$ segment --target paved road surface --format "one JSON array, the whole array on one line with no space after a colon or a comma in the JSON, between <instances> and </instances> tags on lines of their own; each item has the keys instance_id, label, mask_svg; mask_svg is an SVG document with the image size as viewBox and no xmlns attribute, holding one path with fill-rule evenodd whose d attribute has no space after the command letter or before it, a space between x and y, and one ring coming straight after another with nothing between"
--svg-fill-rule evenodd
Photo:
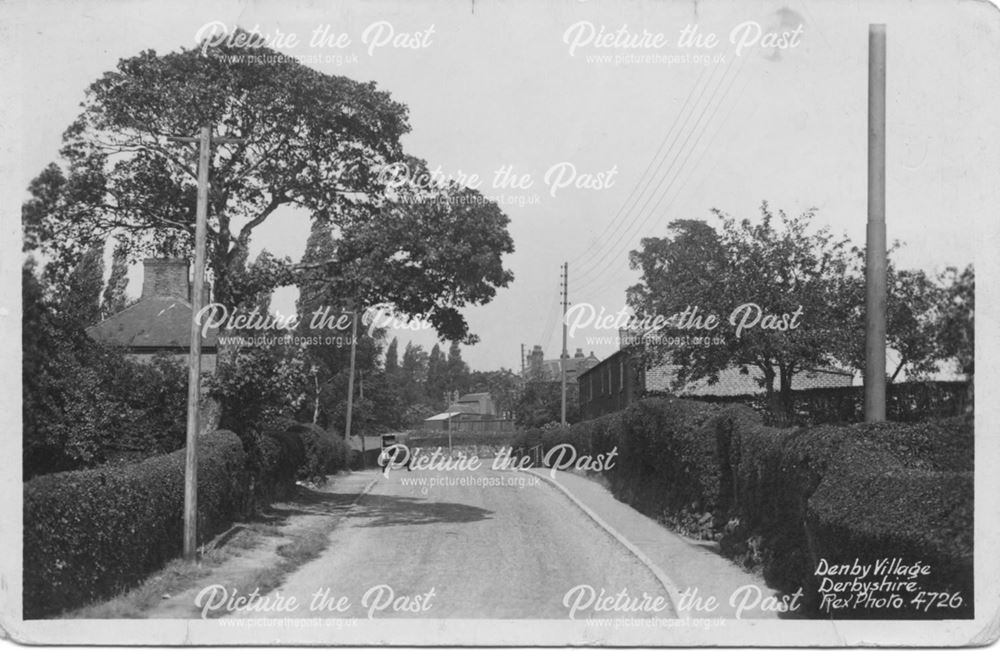
<instances>
[{"instance_id":1,"label":"paved road surface","mask_svg":"<svg viewBox=\"0 0 1000 651\"><path fill-rule=\"evenodd\" d=\"M569 610L562 604L567 591L581 583L612 596L626 587L630 596L666 596L666 592L650 571L553 487L522 474L482 469L475 471L393 471L386 477L369 471L378 482L331 534L330 545L322 555L290 575L279 591L282 597L295 596L302 606L292 616L367 617L363 596L375 586L390 586L370 595L367 605L388 603L390 594L399 607L431 605L425 612L394 612L391 604L375 614L378 618L394 616L441 618L566 618ZM308 607L317 591L328 590L329 604L346 595L352 605L346 613L311 611ZM619 616L629 614L589 610L578 612L577 618ZM433 597L404 601L399 598L425 595L433 589ZM507 482L522 481L524 486L474 484ZM462 483L470 485L432 485L443 481ZM669 607L657 617L674 616Z\"/></svg>"}]
</instances>

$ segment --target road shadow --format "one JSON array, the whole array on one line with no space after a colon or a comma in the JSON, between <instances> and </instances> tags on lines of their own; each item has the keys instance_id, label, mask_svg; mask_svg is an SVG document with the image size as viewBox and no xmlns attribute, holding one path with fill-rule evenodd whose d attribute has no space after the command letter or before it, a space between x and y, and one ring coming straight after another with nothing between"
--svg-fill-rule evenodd
<instances>
[{"instance_id":1,"label":"road shadow","mask_svg":"<svg viewBox=\"0 0 1000 651\"><path fill-rule=\"evenodd\" d=\"M358 497L358 491L349 491L339 492L318 490L303 486L297 486L294 494L286 500L272 504L261 511L256 519L272 523L283 521L292 516L299 515L326 515L341 514L349 508Z\"/></svg>"},{"instance_id":2,"label":"road shadow","mask_svg":"<svg viewBox=\"0 0 1000 651\"><path fill-rule=\"evenodd\" d=\"M356 525L360 527L385 527L403 525L417 525L447 523L467 523L490 519L494 511L466 504L434 501L409 497L368 495L355 506L354 514L361 520L370 518L370 522L362 522Z\"/></svg>"},{"instance_id":3,"label":"road shadow","mask_svg":"<svg viewBox=\"0 0 1000 651\"><path fill-rule=\"evenodd\" d=\"M330 492L299 486L294 495L286 501L274 504L264 509L251 520L279 526L293 516L302 515L342 515L355 504L351 517L359 519L359 527L380 527L445 523L458 524L490 519L494 511L460 503L433 501L419 498L375 495L368 495L355 505L358 496L357 492Z\"/></svg>"}]
</instances>

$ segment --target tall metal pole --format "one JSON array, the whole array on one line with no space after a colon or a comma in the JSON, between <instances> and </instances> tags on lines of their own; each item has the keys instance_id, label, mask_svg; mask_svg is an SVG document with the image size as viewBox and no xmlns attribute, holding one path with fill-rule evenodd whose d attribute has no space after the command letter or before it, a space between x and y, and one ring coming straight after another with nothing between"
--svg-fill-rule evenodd
<instances>
[{"instance_id":1,"label":"tall metal pole","mask_svg":"<svg viewBox=\"0 0 1000 651\"><path fill-rule=\"evenodd\" d=\"M183 552L186 560L196 559L197 541L197 441L199 425L198 406L200 395L201 347L201 334L197 316L202 308L202 294L204 286L208 191L208 174L210 159L211 127L206 125L201 128L199 143L198 183L195 236L195 256L191 297L192 312L190 340L185 469L184 514L184 537Z\"/></svg>"},{"instance_id":2,"label":"tall metal pole","mask_svg":"<svg viewBox=\"0 0 1000 651\"><path fill-rule=\"evenodd\" d=\"M865 388L865 422L885 421L886 416L886 388L885 384L887 267L885 208L885 156L886 136L885 132L886 90L886 29L884 24L870 24L869 30L868 131L868 211L866 257L866 358L864 384Z\"/></svg>"},{"instance_id":3,"label":"tall metal pole","mask_svg":"<svg viewBox=\"0 0 1000 651\"><path fill-rule=\"evenodd\" d=\"M566 417L567 377L567 371L566 367L568 358L567 337L567 325L566 320L568 300L568 263L564 262L562 273L562 342L561 367L561 423L564 427L567 423Z\"/></svg>"}]
</instances>

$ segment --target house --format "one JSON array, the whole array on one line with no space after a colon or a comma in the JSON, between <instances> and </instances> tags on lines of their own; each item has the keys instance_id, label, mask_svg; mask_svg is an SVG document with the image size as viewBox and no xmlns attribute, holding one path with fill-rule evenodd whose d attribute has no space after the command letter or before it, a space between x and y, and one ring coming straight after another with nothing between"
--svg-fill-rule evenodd
<instances>
[{"instance_id":1,"label":"house","mask_svg":"<svg viewBox=\"0 0 1000 651\"><path fill-rule=\"evenodd\" d=\"M480 392L456 396L444 412L431 416L423 421L422 429L426 430L479 431L507 431L513 429L513 421L498 416L493 400L488 392Z\"/></svg>"},{"instance_id":2,"label":"house","mask_svg":"<svg viewBox=\"0 0 1000 651\"><path fill-rule=\"evenodd\" d=\"M646 370L640 357L628 350L620 350L579 375L578 379L581 416L587 420L623 409L649 392L672 393L679 396L700 397L744 396L761 394L765 391L761 384L762 372L757 367L747 367L745 371L735 366L720 371L717 382L712 383L706 378L688 382L676 390L674 386L680 366L662 363ZM791 387L795 390L852 386L853 373L836 369L807 369L794 374ZM775 378L775 389L779 388Z\"/></svg>"},{"instance_id":3,"label":"house","mask_svg":"<svg viewBox=\"0 0 1000 651\"><path fill-rule=\"evenodd\" d=\"M176 258L165 259L149 258L143 261L143 280L141 296L137 302L87 329L87 334L96 341L124 346L129 357L138 361L149 362L156 353L165 353L187 362L190 348L192 310L188 260ZM214 372L217 354L217 332L211 329L202 340L202 352L201 367L203 372Z\"/></svg>"},{"instance_id":4,"label":"house","mask_svg":"<svg viewBox=\"0 0 1000 651\"><path fill-rule=\"evenodd\" d=\"M641 397L645 386L645 375L641 359L626 350L620 350L581 373L578 378L580 415L584 419L592 419L601 415L621 410Z\"/></svg>"},{"instance_id":5,"label":"house","mask_svg":"<svg viewBox=\"0 0 1000 651\"><path fill-rule=\"evenodd\" d=\"M523 375L527 381L561 381L561 359L545 359L543 350L540 345L535 345L528 355ZM574 382L581 373L594 366L600 361L592 352L586 357L581 348L577 348L574 356L566 358L566 370L567 382Z\"/></svg>"},{"instance_id":6,"label":"house","mask_svg":"<svg viewBox=\"0 0 1000 651\"><path fill-rule=\"evenodd\" d=\"M446 411L467 414L474 414L483 418L496 416L496 409L493 400L488 392L466 394L455 399Z\"/></svg>"}]
</instances>

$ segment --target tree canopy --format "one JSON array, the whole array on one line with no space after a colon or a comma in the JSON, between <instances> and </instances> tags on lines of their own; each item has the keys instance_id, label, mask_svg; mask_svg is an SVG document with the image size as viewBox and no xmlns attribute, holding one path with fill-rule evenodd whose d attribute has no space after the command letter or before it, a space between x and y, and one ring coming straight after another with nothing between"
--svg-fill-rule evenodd
<instances>
[{"instance_id":1,"label":"tree canopy","mask_svg":"<svg viewBox=\"0 0 1000 651\"><path fill-rule=\"evenodd\" d=\"M718 210L712 211L722 222L719 230L700 220L671 221L668 236L643 239L639 250L631 252L630 265L642 272L642 280L628 290L628 303L638 317L673 314L691 305L718 316L723 326L711 334L721 334L720 340L707 345L674 337L649 337L644 347L650 363L669 362L679 366L675 387L704 377L712 382L726 368L757 369L774 414L780 418L791 414L792 378L805 369L826 367L856 370L864 367L864 252L825 228L813 228L814 210L792 217L782 211L774 212L764 201L759 220L739 220ZM941 342L965 341L961 333L971 329L953 325L947 329L960 334L950 337L943 332L942 313L957 314L957 322L972 323L960 281L952 281L953 290L935 283L922 271L898 270L890 263L887 326L888 345L899 357L890 379L895 379L903 368L916 377L933 370L942 357L957 354ZM735 308L750 303L760 306L760 314L799 315L794 327L757 327L745 329L738 335L726 323ZM953 296L948 310L942 300Z\"/></svg>"},{"instance_id":2,"label":"tree canopy","mask_svg":"<svg viewBox=\"0 0 1000 651\"><path fill-rule=\"evenodd\" d=\"M121 242L133 260L146 255L189 256L193 238L197 189L196 148L170 138L195 134L202 125L212 125L216 136L243 140L212 147L208 217L208 260L217 300L237 307L246 294L239 284L248 262L253 231L283 209L298 209L329 226L337 238L330 257L304 269L287 259L275 259L266 280L272 288L295 283L298 272L317 270L344 295L369 304L389 301L403 313L425 315L445 338L473 340L458 307L489 301L513 276L502 265L501 255L513 251L505 214L475 191L450 184L415 197L387 191L386 167L396 162L421 167L423 163L404 154L399 139L410 130L407 108L371 83L322 73L273 52L272 64L262 65L232 55L241 51L224 43L160 55L150 49L123 61L88 87L81 114L64 133L61 160L46 167L32 183L22 212L26 250L41 249L55 270L71 270L87 247L113 239Z\"/></svg>"}]
</instances>

